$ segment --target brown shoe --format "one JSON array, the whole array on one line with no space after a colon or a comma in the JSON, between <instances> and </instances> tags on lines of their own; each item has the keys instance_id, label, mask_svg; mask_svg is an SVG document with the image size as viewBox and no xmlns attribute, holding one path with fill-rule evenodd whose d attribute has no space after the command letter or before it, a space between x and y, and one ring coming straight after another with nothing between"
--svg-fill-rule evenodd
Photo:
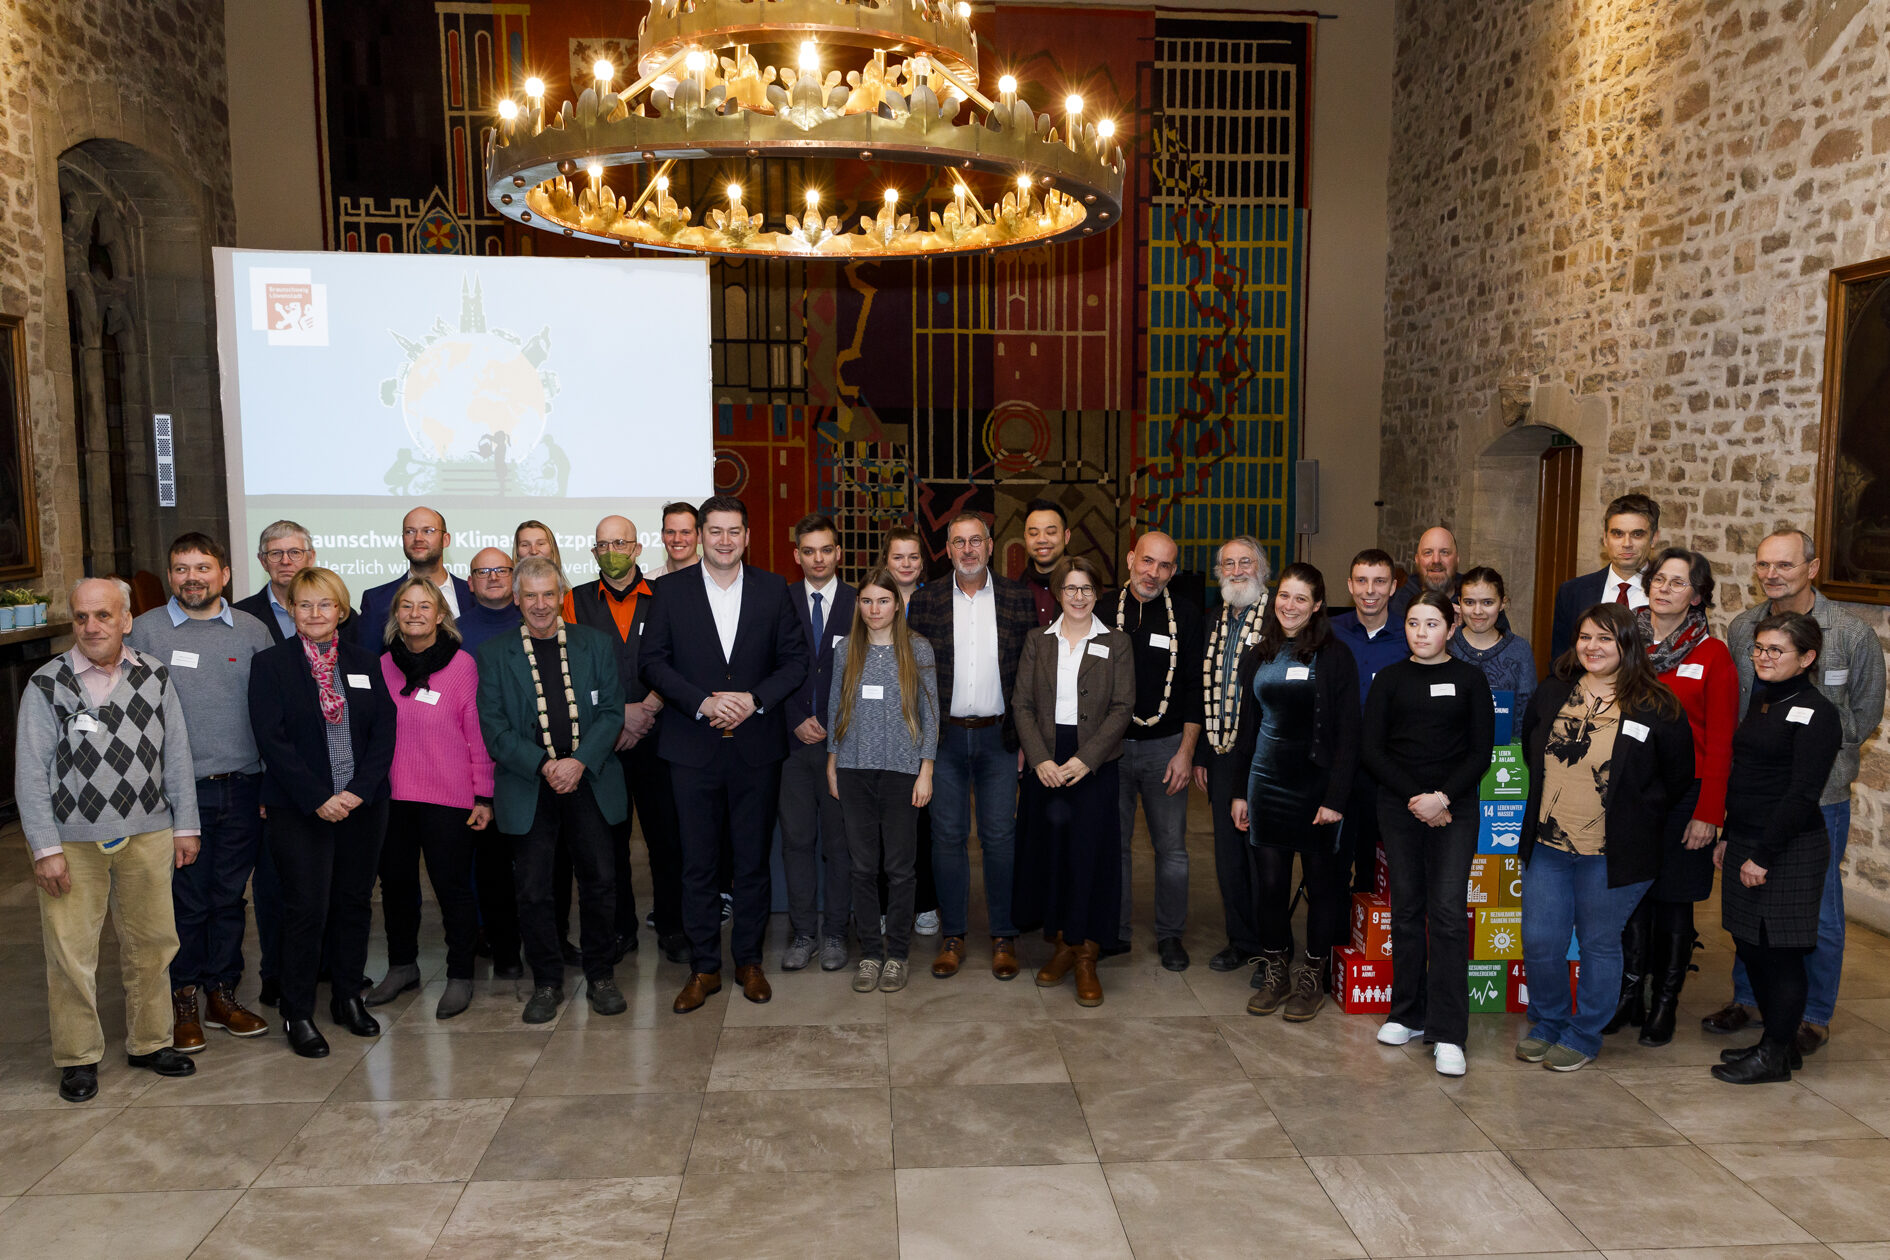
<instances>
[{"instance_id":1,"label":"brown shoe","mask_svg":"<svg viewBox=\"0 0 1890 1260\"><path fill-rule=\"evenodd\" d=\"M938 978L948 978L956 975L962 965L965 955L965 944L963 936L946 936L942 942L940 951L933 963L931 969L933 975Z\"/></svg>"},{"instance_id":2,"label":"brown shoe","mask_svg":"<svg viewBox=\"0 0 1890 1260\"><path fill-rule=\"evenodd\" d=\"M1803 1021L1798 1029L1794 1044L1799 1056L1808 1056L1814 1053L1828 1041L1830 1035L1828 1026L1822 1026Z\"/></svg>"},{"instance_id":3,"label":"brown shoe","mask_svg":"<svg viewBox=\"0 0 1890 1260\"><path fill-rule=\"evenodd\" d=\"M219 1028L237 1037L252 1037L268 1033L270 1026L266 1020L248 1011L228 988L210 990L208 995L203 1022L208 1027Z\"/></svg>"},{"instance_id":4,"label":"brown shoe","mask_svg":"<svg viewBox=\"0 0 1890 1260\"><path fill-rule=\"evenodd\" d=\"M1077 953L1060 932L1055 939L1056 951L1052 958L1036 974L1035 983L1041 987L1053 987L1060 985L1075 965Z\"/></svg>"},{"instance_id":5,"label":"brown shoe","mask_svg":"<svg viewBox=\"0 0 1890 1260\"><path fill-rule=\"evenodd\" d=\"M1281 1012L1283 1020L1291 1022L1305 1022L1314 1018L1325 1000L1319 978L1326 964L1324 959L1310 958L1292 973L1291 991Z\"/></svg>"},{"instance_id":6,"label":"brown shoe","mask_svg":"<svg viewBox=\"0 0 1890 1260\"><path fill-rule=\"evenodd\" d=\"M1736 1001L1732 1001L1720 1009L1702 1018L1701 1024L1706 1032L1724 1035L1736 1033L1754 1022L1752 1011Z\"/></svg>"},{"instance_id":7,"label":"brown shoe","mask_svg":"<svg viewBox=\"0 0 1890 1260\"><path fill-rule=\"evenodd\" d=\"M1077 949L1074 969L1077 1004L1086 1007L1099 1006L1103 1001L1103 993L1096 967L1100 957L1100 945L1096 942L1087 940Z\"/></svg>"},{"instance_id":8,"label":"brown shoe","mask_svg":"<svg viewBox=\"0 0 1890 1260\"><path fill-rule=\"evenodd\" d=\"M195 1053L204 1049L205 1041L198 1008L197 989L194 985L173 990L174 1022L173 1049L185 1053Z\"/></svg>"},{"instance_id":9,"label":"brown shoe","mask_svg":"<svg viewBox=\"0 0 1890 1260\"><path fill-rule=\"evenodd\" d=\"M693 973L673 1003L673 1011L680 1014L691 1012L701 1007L709 997L721 990L722 984L720 972L708 973Z\"/></svg>"},{"instance_id":10,"label":"brown shoe","mask_svg":"<svg viewBox=\"0 0 1890 1260\"><path fill-rule=\"evenodd\" d=\"M750 964L736 967L736 980L741 986L743 996L752 1003L765 1004L772 999L772 991L761 964Z\"/></svg>"},{"instance_id":11,"label":"brown shoe","mask_svg":"<svg viewBox=\"0 0 1890 1260\"><path fill-rule=\"evenodd\" d=\"M1291 989L1289 974L1290 952L1282 950L1262 952L1256 966L1256 990L1251 996L1246 1008L1249 1015L1262 1016L1272 1015L1282 1005Z\"/></svg>"},{"instance_id":12,"label":"brown shoe","mask_svg":"<svg viewBox=\"0 0 1890 1260\"><path fill-rule=\"evenodd\" d=\"M993 937L992 975L1002 981L1008 981L1017 977L1021 970L1015 952L1015 937Z\"/></svg>"}]
</instances>

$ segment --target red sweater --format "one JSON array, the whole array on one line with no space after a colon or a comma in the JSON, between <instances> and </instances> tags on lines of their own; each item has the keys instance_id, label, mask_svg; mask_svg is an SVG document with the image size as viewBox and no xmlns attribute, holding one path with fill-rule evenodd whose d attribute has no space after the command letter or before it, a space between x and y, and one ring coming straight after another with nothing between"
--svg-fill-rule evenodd
<instances>
[{"instance_id":1,"label":"red sweater","mask_svg":"<svg viewBox=\"0 0 1890 1260\"><path fill-rule=\"evenodd\" d=\"M492 797L494 777L493 764L486 750L477 713L477 670L473 658L461 649L442 670L432 675L424 690L439 694L437 704L422 703L418 695L401 696L406 680L387 652L381 656L382 673L397 710L396 745L390 775L393 799L436 804L470 811L477 797Z\"/></svg>"},{"instance_id":2,"label":"red sweater","mask_svg":"<svg viewBox=\"0 0 1890 1260\"><path fill-rule=\"evenodd\" d=\"M1685 709L1693 734L1696 774L1700 782L1700 796L1692 817L1718 827L1724 823L1727 785L1731 769L1733 736L1738 724L1739 697L1737 672L1729 650L1723 640L1711 637L1702 640L1673 671L1660 674L1658 679L1672 689Z\"/></svg>"}]
</instances>

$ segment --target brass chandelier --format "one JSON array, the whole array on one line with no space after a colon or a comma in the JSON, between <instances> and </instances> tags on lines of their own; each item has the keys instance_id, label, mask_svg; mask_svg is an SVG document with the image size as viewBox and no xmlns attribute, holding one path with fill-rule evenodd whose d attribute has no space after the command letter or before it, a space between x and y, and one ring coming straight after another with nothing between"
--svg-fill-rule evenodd
<instances>
[{"instance_id":1,"label":"brass chandelier","mask_svg":"<svg viewBox=\"0 0 1890 1260\"><path fill-rule=\"evenodd\" d=\"M619 90L617 66L599 60L578 99L547 115L543 81L527 79L523 99L501 98L486 138L486 194L496 210L526 226L594 242L691 253L786 257L934 256L1042 245L1109 229L1120 219L1125 165L1111 119L1089 120L1080 96L1067 96L1060 118L1034 112L1009 74L999 78L995 101L979 88L978 52L969 3L927 0L654 0L639 30L637 77ZM745 189L742 172L771 157L801 171L800 188ZM711 201L705 213L678 201L677 193ZM850 197L858 223L849 229L841 213Z\"/></svg>"}]
</instances>

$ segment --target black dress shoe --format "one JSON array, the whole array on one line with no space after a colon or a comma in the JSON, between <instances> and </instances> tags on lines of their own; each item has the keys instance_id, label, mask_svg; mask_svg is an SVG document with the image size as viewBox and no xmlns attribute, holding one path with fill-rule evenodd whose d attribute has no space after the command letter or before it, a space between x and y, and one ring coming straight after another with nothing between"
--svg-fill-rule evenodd
<instances>
[{"instance_id":1,"label":"black dress shoe","mask_svg":"<svg viewBox=\"0 0 1890 1260\"><path fill-rule=\"evenodd\" d=\"M567 940L562 940L561 945L561 956L565 965L574 967L582 965L582 958L580 948Z\"/></svg>"},{"instance_id":2,"label":"black dress shoe","mask_svg":"<svg viewBox=\"0 0 1890 1260\"><path fill-rule=\"evenodd\" d=\"M589 1004L594 1013L604 1016L612 1016L624 1013L627 1008L627 1001L614 980L610 978L587 981Z\"/></svg>"},{"instance_id":3,"label":"black dress shoe","mask_svg":"<svg viewBox=\"0 0 1890 1260\"><path fill-rule=\"evenodd\" d=\"M271 978L262 980L257 999L259 1005L270 1007L275 1007L279 1006L281 996L280 983L276 980Z\"/></svg>"},{"instance_id":4,"label":"black dress shoe","mask_svg":"<svg viewBox=\"0 0 1890 1260\"><path fill-rule=\"evenodd\" d=\"M1714 1065L1711 1070L1713 1077L1726 1082L1740 1085L1790 1081L1792 1072L1789 1060L1790 1049L1763 1040L1752 1052L1732 1062Z\"/></svg>"},{"instance_id":5,"label":"black dress shoe","mask_svg":"<svg viewBox=\"0 0 1890 1260\"><path fill-rule=\"evenodd\" d=\"M612 965L622 961L628 954L636 951L638 947L638 938L633 934L628 936L620 934L614 938L609 958Z\"/></svg>"},{"instance_id":6,"label":"black dress shoe","mask_svg":"<svg viewBox=\"0 0 1890 1260\"><path fill-rule=\"evenodd\" d=\"M1185 971L1190 965L1190 957L1179 938L1166 938L1158 941L1158 950L1161 962L1165 969L1175 972Z\"/></svg>"},{"instance_id":7,"label":"black dress shoe","mask_svg":"<svg viewBox=\"0 0 1890 1260\"><path fill-rule=\"evenodd\" d=\"M686 933L678 932L658 938L659 947L665 959L673 963L688 963L691 958L691 947Z\"/></svg>"},{"instance_id":8,"label":"black dress shoe","mask_svg":"<svg viewBox=\"0 0 1890 1260\"><path fill-rule=\"evenodd\" d=\"M1740 1061L1755 1052L1760 1046L1756 1045L1722 1051L1719 1056L1722 1063L1730 1064ZM1788 1056L1789 1065L1794 1071L1803 1068L1803 1057L1795 1045Z\"/></svg>"},{"instance_id":9,"label":"black dress shoe","mask_svg":"<svg viewBox=\"0 0 1890 1260\"><path fill-rule=\"evenodd\" d=\"M70 1066L62 1069L59 1096L65 1101L75 1103L86 1101L94 1097L98 1090L96 1064Z\"/></svg>"},{"instance_id":10,"label":"black dress shoe","mask_svg":"<svg viewBox=\"0 0 1890 1260\"><path fill-rule=\"evenodd\" d=\"M291 1019L284 1022L284 1029L293 1052L299 1056L307 1058L326 1058L330 1052L330 1046L311 1019Z\"/></svg>"},{"instance_id":11,"label":"black dress shoe","mask_svg":"<svg viewBox=\"0 0 1890 1260\"><path fill-rule=\"evenodd\" d=\"M546 1024L555 1018L564 999L563 989L552 986L538 986L533 991L522 1012L522 1021L527 1024Z\"/></svg>"},{"instance_id":12,"label":"black dress shoe","mask_svg":"<svg viewBox=\"0 0 1890 1260\"><path fill-rule=\"evenodd\" d=\"M381 1027L375 1017L369 1014L360 995L338 997L331 1000L330 1011L333 1022L359 1037L374 1037L380 1035Z\"/></svg>"},{"instance_id":13,"label":"black dress shoe","mask_svg":"<svg viewBox=\"0 0 1890 1260\"><path fill-rule=\"evenodd\" d=\"M1208 964L1210 970L1219 973L1232 972L1247 964L1254 955L1250 955L1230 944L1213 955Z\"/></svg>"},{"instance_id":14,"label":"black dress shoe","mask_svg":"<svg viewBox=\"0 0 1890 1260\"><path fill-rule=\"evenodd\" d=\"M149 1053L140 1055L127 1055L127 1065L136 1068L144 1068L166 1077L185 1077L195 1074L196 1064L189 1056L168 1046Z\"/></svg>"}]
</instances>

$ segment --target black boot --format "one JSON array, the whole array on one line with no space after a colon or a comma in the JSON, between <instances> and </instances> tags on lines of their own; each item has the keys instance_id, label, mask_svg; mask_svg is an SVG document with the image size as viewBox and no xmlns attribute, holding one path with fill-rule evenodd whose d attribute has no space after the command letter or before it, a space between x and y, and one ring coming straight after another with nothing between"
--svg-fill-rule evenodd
<instances>
[{"instance_id":1,"label":"black boot","mask_svg":"<svg viewBox=\"0 0 1890 1260\"><path fill-rule=\"evenodd\" d=\"M1735 1063L1751 1055L1759 1049L1759 1044L1750 1046L1722 1051L1719 1056L1722 1063L1730 1064ZM1795 1045L1791 1048L1788 1058L1789 1066L1795 1071L1803 1067L1803 1057Z\"/></svg>"},{"instance_id":2,"label":"black boot","mask_svg":"<svg viewBox=\"0 0 1890 1260\"><path fill-rule=\"evenodd\" d=\"M310 1019L285 1019L284 1028L292 1049L297 1055L308 1058L326 1057L330 1052L329 1044Z\"/></svg>"},{"instance_id":3,"label":"black boot","mask_svg":"<svg viewBox=\"0 0 1890 1260\"><path fill-rule=\"evenodd\" d=\"M1667 933L1654 942L1652 989L1652 999L1639 1040L1642 1046L1657 1047L1669 1044L1673 1036L1677 1018L1677 1005L1687 972L1692 967L1691 956L1695 946L1696 935L1690 928L1680 933Z\"/></svg>"},{"instance_id":4,"label":"black boot","mask_svg":"<svg viewBox=\"0 0 1890 1260\"><path fill-rule=\"evenodd\" d=\"M1622 988L1616 1012L1603 1029L1604 1034L1612 1034L1627 1026L1641 1026L1645 1015L1643 990L1648 966L1650 937L1652 928L1653 904L1651 897L1645 897L1625 923L1622 934L1623 960Z\"/></svg>"},{"instance_id":5,"label":"black boot","mask_svg":"<svg viewBox=\"0 0 1890 1260\"><path fill-rule=\"evenodd\" d=\"M1722 1063L1711 1067L1712 1075L1716 1078L1733 1084L1751 1084L1789 1081L1793 1071L1789 1063L1789 1048L1767 1040L1759 1043L1752 1052L1730 1063Z\"/></svg>"},{"instance_id":6,"label":"black boot","mask_svg":"<svg viewBox=\"0 0 1890 1260\"><path fill-rule=\"evenodd\" d=\"M331 998L330 1010L333 1022L359 1037L374 1037L380 1034L381 1028L377 1020L367 1012L362 996L356 995Z\"/></svg>"}]
</instances>

